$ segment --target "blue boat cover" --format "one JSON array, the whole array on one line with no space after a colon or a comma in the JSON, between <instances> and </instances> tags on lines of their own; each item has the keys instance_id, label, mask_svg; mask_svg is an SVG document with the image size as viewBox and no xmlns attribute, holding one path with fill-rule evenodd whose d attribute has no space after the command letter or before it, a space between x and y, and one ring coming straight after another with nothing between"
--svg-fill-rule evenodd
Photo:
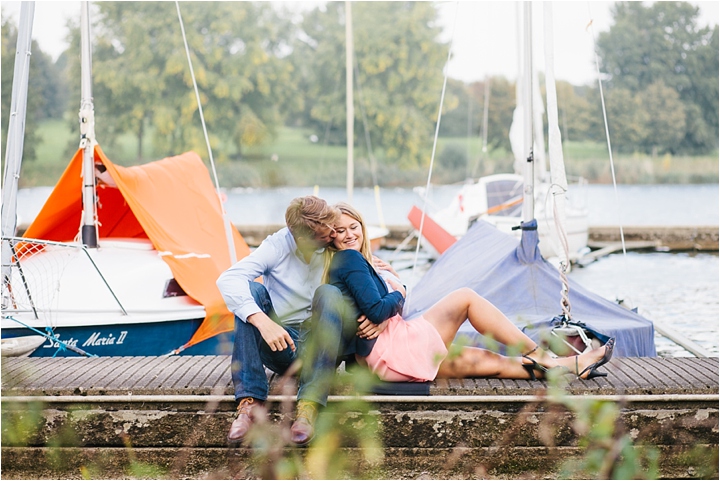
<instances>
[{"instance_id":1,"label":"blue boat cover","mask_svg":"<svg viewBox=\"0 0 720 481\"><path fill-rule=\"evenodd\" d=\"M469 287L499 308L508 318L537 342L553 327L553 319L561 315L561 281L557 269L544 260L540 254L535 220L525 224L521 240L501 232L487 222L478 220L466 234L440 257L412 290L405 305L404 318L409 319L422 313L447 294L460 287ZM602 334L616 338L614 355L628 357L656 357L653 323L636 313L591 292L570 279L569 294L572 321L583 322L589 328ZM466 320L457 336L470 337L470 344L480 347L485 346L482 336Z\"/></svg>"}]
</instances>

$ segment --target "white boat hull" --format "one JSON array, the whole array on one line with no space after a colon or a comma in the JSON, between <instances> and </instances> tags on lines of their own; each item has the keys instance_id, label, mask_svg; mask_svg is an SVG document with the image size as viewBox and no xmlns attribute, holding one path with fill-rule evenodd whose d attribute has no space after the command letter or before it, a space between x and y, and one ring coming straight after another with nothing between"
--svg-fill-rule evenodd
<instances>
[{"instance_id":1,"label":"white boat hull","mask_svg":"<svg viewBox=\"0 0 720 481\"><path fill-rule=\"evenodd\" d=\"M77 245L48 245L43 250L19 261L22 270L13 268L11 288L3 291L2 338L6 340L49 333L56 336L55 340L46 339L30 356L74 354L63 350L61 341L95 355L154 355L167 354L185 344L192 336L205 317L205 308L185 294L174 282L172 271L148 240L103 240L97 249L84 249Z\"/></svg>"}]
</instances>

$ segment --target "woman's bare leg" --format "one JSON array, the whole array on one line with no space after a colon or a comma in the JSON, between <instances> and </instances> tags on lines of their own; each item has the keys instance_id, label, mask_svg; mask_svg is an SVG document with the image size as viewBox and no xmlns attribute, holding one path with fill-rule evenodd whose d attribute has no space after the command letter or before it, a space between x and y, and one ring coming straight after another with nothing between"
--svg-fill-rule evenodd
<instances>
[{"instance_id":1,"label":"woman's bare leg","mask_svg":"<svg viewBox=\"0 0 720 481\"><path fill-rule=\"evenodd\" d=\"M588 366L602 358L605 353L604 347L576 356L564 358L554 358L542 349L537 348L537 344L519 329L498 309L491 303L468 288L461 288L447 295L422 315L440 334L446 346L450 346L463 322L467 319L479 334L492 336L495 340L507 346L515 346L523 353L533 353L530 357L546 368L562 366L575 373L577 367L581 373ZM518 379L526 379L531 377L523 365L531 362L519 357L508 357L483 349L464 347L459 356L442 361L438 377L488 377ZM535 374L541 378L543 373L536 369Z\"/></svg>"},{"instance_id":2,"label":"woman's bare leg","mask_svg":"<svg viewBox=\"0 0 720 481\"><path fill-rule=\"evenodd\" d=\"M507 357L488 350L471 347L463 347L459 355L446 358L441 364L436 378L465 378L472 377L518 379L530 379L528 371L522 367L521 357Z\"/></svg>"},{"instance_id":3,"label":"woman's bare leg","mask_svg":"<svg viewBox=\"0 0 720 481\"><path fill-rule=\"evenodd\" d=\"M447 295L426 311L423 317L436 328L447 346L453 341L462 324L467 318L478 333L490 336L497 341L507 346L515 346L523 353L531 351L537 344L520 330L498 309L491 303L469 288L461 288Z\"/></svg>"}]
</instances>

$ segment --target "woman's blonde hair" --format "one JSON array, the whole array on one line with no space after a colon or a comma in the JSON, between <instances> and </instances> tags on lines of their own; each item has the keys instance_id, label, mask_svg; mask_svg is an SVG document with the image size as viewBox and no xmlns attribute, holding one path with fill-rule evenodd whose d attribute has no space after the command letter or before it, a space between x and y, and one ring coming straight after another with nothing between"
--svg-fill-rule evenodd
<instances>
[{"instance_id":1,"label":"woman's blonde hair","mask_svg":"<svg viewBox=\"0 0 720 481\"><path fill-rule=\"evenodd\" d=\"M350 205L344 202L339 202L333 205L341 214L347 215L355 220L360 224L363 240L361 245L360 252L367 261L373 266L373 259L371 247L365 223L360 212ZM329 276L329 270L332 259L337 250L332 243L326 248L325 255L324 271L322 278L322 283L327 283Z\"/></svg>"},{"instance_id":2,"label":"woman's blonde hair","mask_svg":"<svg viewBox=\"0 0 720 481\"><path fill-rule=\"evenodd\" d=\"M310 195L293 199L286 210L285 217L287 227L295 238L301 237L306 238L312 238L319 229L324 228L332 228L334 223L340 218L340 212L336 207L328 205L326 201L314 196Z\"/></svg>"}]
</instances>

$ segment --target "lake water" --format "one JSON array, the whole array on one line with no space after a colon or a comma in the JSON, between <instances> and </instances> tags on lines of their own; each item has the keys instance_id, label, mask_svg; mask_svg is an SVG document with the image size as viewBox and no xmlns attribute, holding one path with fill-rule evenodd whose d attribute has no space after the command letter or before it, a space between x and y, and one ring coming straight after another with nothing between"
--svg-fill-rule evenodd
<instances>
[{"instance_id":1,"label":"lake water","mask_svg":"<svg viewBox=\"0 0 720 481\"><path fill-rule=\"evenodd\" d=\"M571 185L570 195L588 208L588 221L591 226L619 225L628 226L641 225L716 226L719 222L718 184L701 184L697 185L618 185L617 198L612 185L587 185L573 192ZM285 210L289 202L295 197L313 194L313 187L284 187L270 189L236 188L228 191L225 206L231 221L237 225L283 224ZM413 205L423 206L424 199L410 188L380 189L380 210L375 199L374 189L368 188L355 188L353 195L353 203L364 215L369 223L378 224L380 219L379 209L386 225L409 225L407 215ZM18 212L24 224L35 217L51 192L52 187L20 189L18 196ZM457 185L432 186L427 205L430 213L448 204L459 189ZM342 188L321 188L317 194L332 203L347 200L346 190Z\"/></svg>"},{"instance_id":2,"label":"lake water","mask_svg":"<svg viewBox=\"0 0 720 481\"><path fill-rule=\"evenodd\" d=\"M610 300L625 299L638 308L640 313L649 319L659 321L678 331L712 353L718 356L719 284L719 261L717 253L630 253L607 256L583 268L574 268L569 276L585 287ZM577 198L585 202L589 212L589 225L594 226L609 225L718 226L718 184L697 185L619 185L617 195L611 185L587 185ZM273 189L233 189L227 193L226 209L232 222L239 225L283 224L285 208L292 198L313 193L313 188L286 187ZM406 216L413 204L423 207L423 199L411 189L381 189L382 214L386 225L409 225ZM23 223L33 219L49 195L51 187L19 190L18 211ZM373 190L368 188L354 190L354 205L363 212L369 223L379 223L379 216ZM430 212L447 204L456 192L458 186L436 186L431 189L427 207ZM656 344L659 356L689 356L688 352L657 334ZM346 190L339 188L322 188L318 194L330 202L346 200Z\"/></svg>"}]
</instances>

